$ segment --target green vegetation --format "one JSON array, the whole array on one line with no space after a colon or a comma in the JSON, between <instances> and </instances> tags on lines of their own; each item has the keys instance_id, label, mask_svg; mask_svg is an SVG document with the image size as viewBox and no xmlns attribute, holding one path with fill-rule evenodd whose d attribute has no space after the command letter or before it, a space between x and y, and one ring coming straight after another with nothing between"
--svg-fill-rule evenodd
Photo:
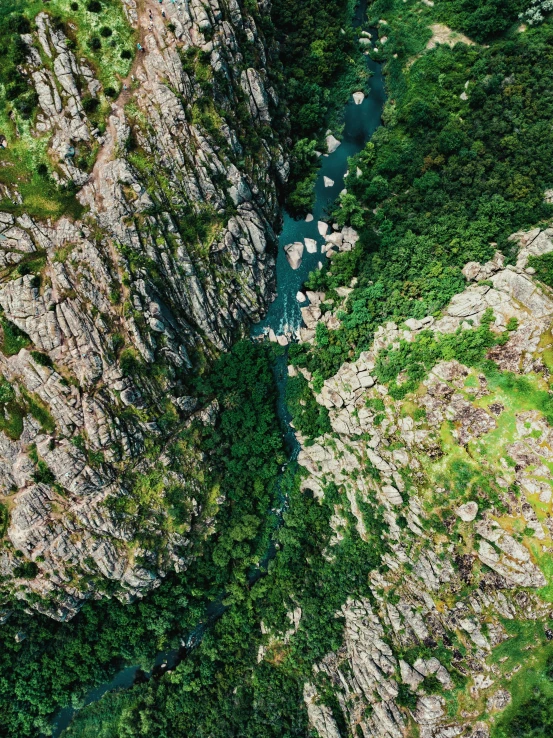
<instances>
[{"instance_id":1,"label":"green vegetation","mask_svg":"<svg viewBox=\"0 0 553 738\"><path fill-rule=\"evenodd\" d=\"M529 259L528 265L536 270L536 277L549 287L553 287L553 253L549 253L538 257L532 256Z\"/></svg>"},{"instance_id":2,"label":"green vegetation","mask_svg":"<svg viewBox=\"0 0 553 738\"><path fill-rule=\"evenodd\" d=\"M29 346L31 342L27 334L6 318L4 314L0 312L0 320L1 336L0 349L4 355L9 356L16 355L23 348Z\"/></svg>"},{"instance_id":3,"label":"green vegetation","mask_svg":"<svg viewBox=\"0 0 553 738\"><path fill-rule=\"evenodd\" d=\"M26 602L15 601L13 615L0 630L0 734L21 738L47 730L52 715L61 705L77 704L89 688L110 678L126 662L149 668L155 652L174 647L194 630L200 642L172 672L104 698L81 711L65 735L224 738L303 738L310 733L302 694L305 681L313 680L344 736L349 732L325 674L313 674L313 664L342 645L343 620L335 615L348 597L376 598L368 575L375 569L393 581L381 560L388 551L387 524L372 487L383 474L367 459L356 473L368 496L356 499L366 534L344 500L352 490L326 483L321 500L302 484L302 473L293 462L286 464L269 347L241 341L203 376L187 380L205 408L215 401L218 412L213 424L196 422L183 431L169 406L161 423L163 439L147 439L148 471L125 470L128 495L108 501L113 513L136 523L138 544L155 546L151 529L193 538L194 548L181 552L192 560L186 573L170 573L160 587L143 600L123 605L117 599L87 603L77 617L65 625L25 611ZM497 245L512 257L509 233L549 217L551 208L543 203L553 145L550 129L553 32L547 22L520 35L510 31L521 6L516 2L440 0L416 13L414 0L378 0L370 8L376 18L387 18L385 57L391 96L385 114L386 125L351 165L347 192L335 217L360 229L360 242L353 252L336 256L329 267L311 276L310 287L326 290L328 300L357 279L335 332L319 324L314 347L291 345L290 362L313 372L315 389L343 363L370 345L375 330L383 321L435 315L466 284L460 270L466 261L489 259ZM415 487L425 513L420 516L425 537L452 545L474 549L453 509L462 500L481 499L499 515L506 515L504 477L513 496L514 460L505 455L521 411L536 410L552 423L552 397L543 379L500 372L485 356L490 348L507 341L514 322L501 335L491 331L492 314L486 314L480 326L444 336L423 330L411 344L404 341L380 354L374 373L391 395L371 397L365 405L384 432L397 425L384 422L395 412L425 429L431 424L412 396L435 362L453 358L477 369L456 389L479 408L498 400L502 406L494 429L460 446L453 420L428 429L429 452L415 469L403 469L402 503ZM355 48L345 5L275 0L275 19L283 45L295 131L291 204L298 209L309 206L315 143L334 101L324 88L353 78L344 73ZM495 724L496 738L547 735L551 730L551 667L541 623L508 622L503 625L510 636L489 658L508 656L504 669L524 661L524 669L513 680L513 704ZM295 425L309 440L331 431L328 413L316 403L305 377L299 375L289 380L286 399ZM454 650L464 657L466 645L422 642L400 654L411 660L437 655L450 671L456 687L446 695L448 709L454 711L468 684L453 663ZM425 53L429 22L445 22L491 47L440 46ZM124 375L145 383L160 376L119 340L113 342ZM76 11L98 16L91 49L111 41L113 25L103 15L104 2L79 0ZM187 212L178 227L199 245L215 223L207 212L190 227ZM303 614L294 637L272 641L261 632L261 622L274 634L287 632L291 622L286 614L298 606ZM195 52L185 59L207 93L215 83ZM218 111L204 103L191 112L205 127L218 125ZM16 390L0 383L0 405L8 419ZM12 352L24 338L3 323L5 353ZM508 523L519 539L530 534L526 521L512 517ZM36 457L35 480L50 482L50 469ZM412 710L416 697L402 684L398 702ZM134 166L147 168L147 157L129 141ZM546 285L551 265L543 258L532 263ZM131 268L150 268L152 263L128 250ZM435 676L425 678L424 690L446 694ZM36 399L21 395L31 413L47 413ZM192 531L186 529L196 500L203 508ZM153 180L161 197L170 197L169 181ZM19 576L34 576L33 565L21 562ZM534 639L538 655L532 661L525 647ZM393 584L377 597L394 602ZM186 481L167 485L168 471ZM389 435L388 449L398 448L398 436ZM475 392L486 379L490 395ZM259 646L267 648L265 658L258 662ZM399 514L398 525L407 529L407 518ZM23 630L27 637L19 643L13 636ZM215 532L204 536L208 519ZM467 597L475 584L464 581Z\"/></svg>"},{"instance_id":4,"label":"green vegetation","mask_svg":"<svg viewBox=\"0 0 553 738\"><path fill-rule=\"evenodd\" d=\"M287 379L286 392L286 402L292 415L294 427L308 439L318 437L331 432L328 410L317 403L307 381L302 375Z\"/></svg>"},{"instance_id":5,"label":"green vegetation","mask_svg":"<svg viewBox=\"0 0 553 738\"><path fill-rule=\"evenodd\" d=\"M5 535L9 522L9 513L8 509L4 504L0 503L0 539Z\"/></svg>"},{"instance_id":6,"label":"green vegetation","mask_svg":"<svg viewBox=\"0 0 553 738\"><path fill-rule=\"evenodd\" d=\"M343 106L352 91L364 88L368 75L351 26L354 4L349 0L334 2L314 0L275 0L272 7L272 18L280 48L283 73L280 83L293 123L290 131L293 141L290 177L287 186L287 205L292 213L303 213L311 208L314 196L313 189L317 168L317 158L314 154L315 149L324 147L323 136L330 123L338 125Z\"/></svg>"},{"instance_id":7,"label":"green vegetation","mask_svg":"<svg viewBox=\"0 0 553 738\"><path fill-rule=\"evenodd\" d=\"M0 200L1 209L18 214L23 211L35 217L58 217L65 213L79 218L83 209L74 196L74 186L58 186L49 173L56 164L48 159L47 150L50 134L37 135L34 128L38 105L38 97L33 87L17 69L25 64L28 50L20 34L32 34L36 29L34 18L40 12L46 12L54 29L62 31L68 39L68 46L78 59L85 59L87 64L92 67L104 90L99 100L83 95L83 106L95 124L101 127L110 104L108 92L120 90L121 81L129 72L132 54L121 55L135 46L134 33L127 22L121 3L116 0L107 0L99 4L100 11L89 11L84 2L71 2L67 0L52 0L46 5L40 0L6 0L0 9L0 132L8 147L0 149L1 174L0 181L11 193L16 187L24 202L24 208L7 196ZM95 156L95 146L80 143L76 165L89 170ZM52 66L52 62L44 53L41 58L46 67ZM80 89L85 90L85 80L77 77L76 82Z\"/></svg>"},{"instance_id":8,"label":"green vegetation","mask_svg":"<svg viewBox=\"0 0 553 738\"><path fill-rule=\"evenodd\" d=\"M513 245L506 240L511 233L550 216L552 207L543 202L543 191L552 185L548 163L553 152L549 123L553 102L542 90L550 77L553 28L548 21L521 34L514 31L485 48L459 43L452 48L443 44L420 55L428 38L423 20L444 20L446 7L473 9L475 17L495 13L496 3L436 3L436 9L409 15L412 29L402 17L415 3L375 2L370 11L375 18L386 18L387 42L379 54L385 59L390 98L385 111L386 126L379 129L361 153L350 162L346 197L336 214L342 221L354 221L362 236L354 252L337 255L325 270L312 274L308 287L328 292L358 276L358 282L349 299L341 330L328 337L329 345L316 345L312 365L319 364L326 374L334 372L343 360L369 345L375 328L385 321L434 315L465 283L459 269L469 260L486 261L498 246L509 256ZM512 18L514 4L500 4L511 9L496 13L497 18ZM406 27L412 35L405 39Z\"/></svg>"}]
</instances>

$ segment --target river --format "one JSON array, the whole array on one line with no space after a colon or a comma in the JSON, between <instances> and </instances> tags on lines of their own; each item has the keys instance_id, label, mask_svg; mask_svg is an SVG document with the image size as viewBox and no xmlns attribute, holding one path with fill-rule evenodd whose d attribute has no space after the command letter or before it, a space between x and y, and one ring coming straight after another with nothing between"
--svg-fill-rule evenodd
<instances>
[{"instance_id":1,"label":"river","mask_svg":"<svg viewBox=\"0 0 553 738\"><path fill-rule=\"evenodd\" d=\"M327 260L321 250L324 240L318 232L317 224L319 220L328 220L328 211L344 187L344 180L348 167L348 158L360 152L379 126L386 97L384 81L381 66L366 55L366 62L371 75L367 83L368 93L362 103L357 106L351 97L344 110L344 125L341 145L331 154L322 156L315 187L315 198L312 221L296 220L284 211L276 267L277 295L264 320L252 327L252 338L259 338L271 329L277 334L296 334L302 322L300 308L309 305L307 301L299 303L296 297L310 273ZM112 680L90 691L83 700L83 706L98 700L109 691L129 688L139 679L146 679L174 668L201 639L207 627L225 611L221 601L216 601L208 609L206 620L183 639L181 648L158 654L150 672L145 674L138 666L129 666L118 672ZM278 413L285 430L285 439L291 461L298 455L299 445L289 424L290 418L285 404L286 368L286 355L276 361L275 372L278 389ZM300 267L296 271L290 267L284 251L286 245L307 238L317 241L317 253L309 254L305 249ZM53 738L59 738L71 722L76 710L68 705L58 713L53 724ZM353 25L358 28L364 24L367 16L367 0L361 0L356 9ZM276 554L275 546L271 544L263 565ZM251 582L263 574L260 569L252 574ZM325 186L324 177L331 179L334 184L330 187Z\"/></svg>"}]
</instances>

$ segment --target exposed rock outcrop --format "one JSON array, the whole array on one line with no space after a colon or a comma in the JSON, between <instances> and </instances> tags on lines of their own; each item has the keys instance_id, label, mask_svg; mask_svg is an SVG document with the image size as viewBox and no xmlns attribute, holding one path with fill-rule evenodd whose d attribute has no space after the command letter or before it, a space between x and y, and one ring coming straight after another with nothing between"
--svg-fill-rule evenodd
<instances>
[{"instance_id":1,"label":"exposed rock outcrop","mask_svg":"<svg viewBox=\"0 0 553 738\"><path fill-rule=\"evenodd\" d=\"M46 136L57 182L76 186L85 213L80 220L41 221L0 212L0 309L5 331L20 330L21 350L0 355L0 372L19 396L24 430L11 440L0 433L1 502L9 509L9 524L1 561L5 596L30 597L32 606L60 619L71 616L85 599L104 591L107 579L117 597L129 598L156 586L169 566L184 568L189 557L187 529L210 527L202 512L202 493L194 481L158 461L165 488L177 484L190 499L190 517L181 534L171 533L161 501L149 524L148 537L157 537L155 554L142 542L144 532L124 501L134 494L123 476L127 469L149 471L156 466L143 462L144 437L161 438L164 412L183 424L197 409L183 382L186 373L228 348L245 327L261 318L274 296L275 226L279 217L275 183L287 178L288 166L282 146L268 124L279 100L266 75L267 59L272 53L253 17L235 0L166 4L163 17L157 3L125 0L125 11L142 47L109 113L105 133L92 124L83 99L105 100L105 91L86 61L76 57L71 44L46 10L36 17L36 29L24 38L29 57L22 70L38 94L37 136ZM97 147L96 160L90 172L79 162ZM214 411L198 415L200 422L213 422ZM248 55L241 47L247 37Z\"/></svg>"}]
</instances>

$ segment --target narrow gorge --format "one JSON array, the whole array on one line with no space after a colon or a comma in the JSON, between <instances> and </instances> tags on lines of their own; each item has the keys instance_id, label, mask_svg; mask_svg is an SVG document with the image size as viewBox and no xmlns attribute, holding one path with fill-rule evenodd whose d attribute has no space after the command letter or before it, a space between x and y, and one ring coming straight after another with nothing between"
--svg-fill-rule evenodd
<instances>
[{"instance_id":1,"label":"narrow gorge","mask_svg":"<svg viewBox=\"0 0 553 738\"><path fill-rule=\"evenodd\" d=\"M8 0L0 10L0 487L0 734L8 736L271 738L544 738L553 732L553 475L553 71L553 5L547 0L111 0Z\"/></svg>"}]
</instances>

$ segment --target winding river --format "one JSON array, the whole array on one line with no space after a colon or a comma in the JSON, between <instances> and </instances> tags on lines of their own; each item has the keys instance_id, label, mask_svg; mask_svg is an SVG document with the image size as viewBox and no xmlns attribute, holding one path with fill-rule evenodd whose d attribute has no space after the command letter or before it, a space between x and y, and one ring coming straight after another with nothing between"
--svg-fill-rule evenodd
<instances>
[{"instance_id":1,"label":"winding river","mask_svg":"<svg viewBox=\"0 0 553 738\"><path fill-rule=\"evenodd\" d=\"M327 260L321 250L324 240L319 234L317 224L319 220L328 220L328 211L344 187L344 180L348 167L348 158L360 152L380 124L385 98L385 89L381 66L366 55L366 63L371 75L367 84L368 94L359 106L351 97L344 110L344 125L341 145L331 154L322 156L315 188L316 197L311 220L295 220L284 211L276 266L277 296L263 321L252 327L251 336L258 339L273 330L276 335L287 334L294 337L302 323L300 308L309 305L307 301L300 303L296 297L311 271ZM225 608L220 600L209 605L206 620L184 638L180 649L159 653L149 673L145 673L137 666L129 666L118 672L112 680L90 691L83 700L83 706L99 700L108 691L130 688L138 678L145 679L161 674L175 667L200 640L207 627L224 612ZM290 417L285 404L286 356L282 356L276 363L275 372L278 389L278 413L285 429L285 439L291 461L298 455L299 446L289 423ZM294 271L290 266L284 251L285 245L306 239L315 239L318 253L308 253L305 249L300 267ZM58 738L69 725L76 711L73 707L67 706L58 713L53 723L53 737ZM368 0L360 0L352 24L358 28L366 22ZM276 548L271 545L263 565L275 556ZM252 582L263 574L257 569L251 576ZM325 187L325 177L333 181L333 186Z\"/></svg>"}]
</instances>

